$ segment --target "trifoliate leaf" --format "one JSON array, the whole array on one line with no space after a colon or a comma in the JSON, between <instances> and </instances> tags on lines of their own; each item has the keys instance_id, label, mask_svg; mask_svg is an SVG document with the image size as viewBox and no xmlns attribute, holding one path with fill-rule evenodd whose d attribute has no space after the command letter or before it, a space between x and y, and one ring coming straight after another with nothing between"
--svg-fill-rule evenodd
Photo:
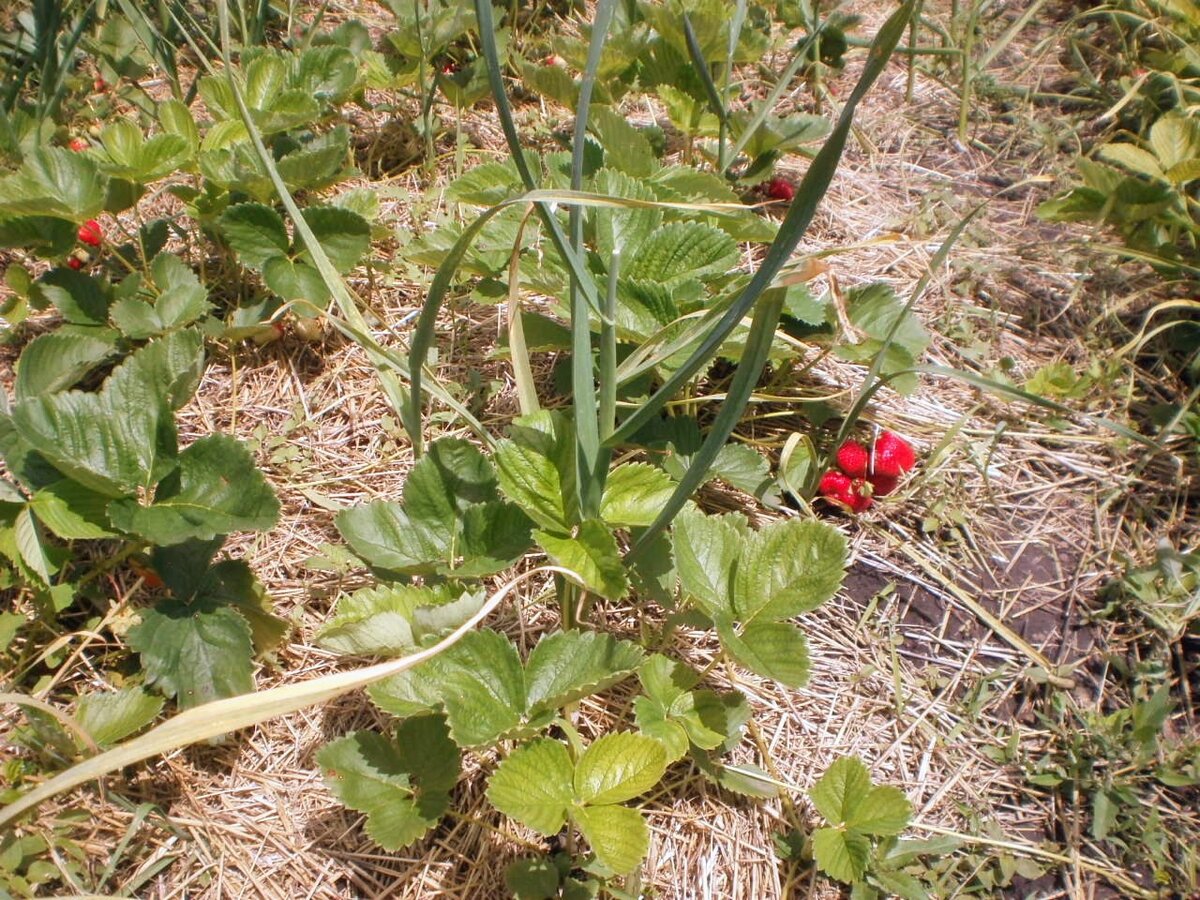
<instances>
[{"instance_id":1,"label":"trifoliate leaf","mask_svg":"<svg viewBox=\"0 0 1200 900\"><path fill-rule=\"evenodd\" d=\"M541 737L513 752L500 764L488 782L487 798L498 810L545 836L556 834L565 823L568 810L574 803L572 762L566 748L556 741Z\"/></svg>"},{"instance_id":2,"label":"trifoliate leaf","mask_svg":"<svg viewBox=\"0 0 1200 900\"><path fill-rule=\"evenodd\" d=\"M130 687L115 691L99 691L80 696L76 716L78 723L100 747L109 746L136 732L151 722L162 709L165 699L148 693L140 687Z\"/></svg>"},{"instance_id":3,"label":"trifoliate leaf","mask_svg":"<svg viewBox=\"0 0 1200 900\"><path fill-rule=\"evenodd\" d=\"M366 831L384 850L395 851L423 837L445 813L449 806L450 792L458 778L460 767L459 751L447 734L445 724L439 717L425 716L407 720L398 726L394 740L371 731L356 731L323 747L317 754L317 760L323 769L327 786L346 805L367 815Z\"/></svg>"},{"instance_id":4,"label":"trifoliate leaf","mask_svg":"<svg viewBox=\"0 0 1200 900\"><path fill-rule=\"evenodd\" d=\"M611 600L620 599L628 591L628 582L615 538L605 525L597 520L589 520L577 528L574 537L540 531L533 531L533 537L555 563L576 573L582 580L587 589Z\"/></svg>"},{"instance_id":5,"label":"trifoliate leaf","mask_svg":"<svg viewBox=\"0 0 1200 900\"><path fill-rule=\"evenodd\" d=\"M607 734L593 742L579 759L574 772L575 793L579 800L588 804L613 804L631 799L645 792L659 782L666 770L666 755L661 743L648 737L630 732L617 732Z\"/></svg>"},{"instance_id":6,"label":"trifoliate leaf","mask_svg":"<svg viewBox=\"0 0 1200 900\"><path fill-rule=\"evenodd\" d=\"M635 870L645 857L649 848L649 830L642 816L637 810L617 805L603 806L589 806L574 810L572 816L600 862L617 874L627 874ZM652 742L662 752L657 742Z\"/></svg>"}]
</instances>

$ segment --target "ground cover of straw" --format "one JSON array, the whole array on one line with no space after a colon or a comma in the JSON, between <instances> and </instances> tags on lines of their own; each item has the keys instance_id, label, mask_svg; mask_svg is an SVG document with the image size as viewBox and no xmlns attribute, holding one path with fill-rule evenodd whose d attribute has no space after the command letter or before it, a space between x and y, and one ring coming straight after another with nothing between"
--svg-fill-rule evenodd
<instances>
[{"instance_id":1,"label":"ground cover of straw","mask_svg":"<svg viewBox=\"0 0 1200 900\"><path fill-rule=\"evenodd\" d=\"M1076 663L1076 698L1099 709L1104 699L1103 653L1121 651L1120 636L1084 620L1099 585L1119 571L1122 553L1143 555L1158 535L1188 536L1170 481L1133 468L1139 457L1093 425L1038 418L952 380L925 378L911 397L882 393L868 418L907 436L920 448L920 468L904 489L858 520L836 519L852 541L853 567L837 599L805 618L814 662L810 686L795 691L730 672L753 704L757 726L743 749L744 759L767 760L775 777L805 790L837 756L858 754L877 780L901 787L913 802L916 837L946 829L1014 845L1017 857L1036 858L1040 841L1053 839L1092 862L1051 865L1043 894L1085 892L1104 882L1105 857L1080 826L1085 810L1060 807L1026 783L1013 763L995 761L1014 733L1031 756L1050 739L1033 714L1045 695L1022 674L1031 661L979 620L961 598L980 601L1055 663ZM906 103L907 69L896 61L865 103L841 169L803 248L807 252L834 250L824 282L835 289L883 279L907 297L952 225L981 201L990 201L931 280L915 309L935 336L928 361L988 371L1007 357L1017 381L1053 361L1085 366L1092 355L1088 329L1111 301L1153 289L1144 272L1111 272L1075 248L1085 229L1039 223L1033 208L1056 189L1068 162L1059 109L976 101L968 144L955 137L958 97L951 87L918 73ZM43 810L46 820L69 806L90 811L86 845L106 859L132 822L131 804L154 803L118 870L117 884L170 860L139 893L156 897L488 897L502 895L504 866L542 841L489 809L482 788L495 757L470 757L451 816L430 837L399 853L383 853L364 835L361 816L340 806L325 788L314 755L324 742L355 728L387 726L363 695L352 696L239 733L220 746L189 748L110 780L106 795L84 789ZM361 351L329 335L317 344L290 337L275 345L215 353L196 399L182 414L181 441L221 428L250 441L283 502L283 518L272 533L236 541L230 550L251 560L281 614L295 623L289 641L258 675L260 687L302 681L346 664L311 642L338 593L367 583L360 571L330 571L313 563L337 537L331 521L337 506L398 495L413 457ZM661 897L762 898L821 895L830 888L808 870L780 864L771 836L813 820L803 798L751 801L720 794L689 766L680 764L644 804L653 832L644 885ZM464 383L474 370L491 389L481 408L485 423L500 431L517 408L507 365L491 357L500 325L496 309L462 303L445 316L438 345L442 377ZM379 177L384 220L411 234L446 212L438 197L454 162L451 143L431 182L418 166ZM383 323L407 322L423 300L423 273L398 263L352 283ZM994 64L1006 79L1031 87L1065 77L1052 24L1031 27ZM557 621L544 583L530 588L490 623L530 643ZM809 426L784 404L762 405L737 435L775 459L789 432ZM826 358L803 383L787 386L797 401L834 392L843 404L863 371ZM464 121L475 144L467 164L505 154L485 103ZM656 613L628 603L602 605L595 614L607 629L633 635ZM620 690L579 710L584 736L600 733L630 699ZM774 514L743 495L717 487L702 495L709 509L741 509L762 522ZM703 669L717 648L710 634L678 633L673 648ZM566 123L567 111L529 104L518 110L526 122ZM1134 525L1132 500L1164 512L1154 529ZM362 118L362 141L388 141L389 123ZM1195 810L1163 808L1180 829L1200 830ZM1122 415L1115 398L1089 397L1091 413ZM450 417L434 415L428 436L461 433ZM63 677L84 689L97 674L80 664ZM855 75L853 57L847 72L829 81L833 103ZM883 17L873 4L860 4L869 34ZM982 863L1003 847L972 844ZM342 4L338 16L370 17L370 11ZM811 109L812 97L800 91L785 102ZM788 159L782 174L801 175L804 160ZM945 16L945 4L929 3L926 14ZM537 359L544 376L554 360Z\"/></svg>"}]
</instances>

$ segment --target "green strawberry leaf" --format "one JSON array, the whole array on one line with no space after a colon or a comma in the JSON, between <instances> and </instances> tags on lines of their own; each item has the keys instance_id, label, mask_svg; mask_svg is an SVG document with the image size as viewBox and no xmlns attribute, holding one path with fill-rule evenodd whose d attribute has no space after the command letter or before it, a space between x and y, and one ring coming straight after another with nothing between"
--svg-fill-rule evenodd
<instances>
[{"instance_id":1,"label":"green strawberry leaf","mask_svg":"<svg viewBox=\"0 0 1200 900\"><path fill-rule=\"evenodd\" d=\"M711 615L722 612L733 615L732 588L736 566L743 553L750 531L745 518L739 515L707 516L694 507L686 507L676 519L673 528L676 565L683 591L697 601Z\"/></svg>"},{"instance_id":2,"label":"green strawberry leaf","mask_svg":"<svg viewBox=\"0 0 1200 900\"><path fill-rule=\"evenodd\" d=\"M662 745L651 738L631 732L615 732L604 735L592 743L579 759L574 772L575 795L581 802L592 805L613 804L629 800L644 793L660 781L666 770L666 754Z\"/></svg>"},{"instance_id":3,"label":"green strawberry leaf","mask_svg":"<svg viewBox=\"0 0 1200 900\"><path fill-rule=\"evenodd\" d=\"M116 335L107 328L88 328L71 331L60 329L37 337L26 346L18 360L14 388L16 401L44 394L54 393L72 387L113 353L115 349Z\"/></svg>"},{"instance_id":4,"label":"green strawberry leaf","mask_svg":"<svg viewBox=\"0 0 1200 900\"><path fill-rule=\"evenodd\" d=\"M233 438L222 434L213 434L199 439L179 455L177 468L161 481L151 505L142 507L135 498L113 500L109 507L109 516L115 526L158 544L172 544L195 538L206 540L218 535L239 531L269 530L277 522L280 508L278 499L258 468L245 445Z\"/></svg>"},{"instance_id":5,"label":"green strawberry leaf","mask_svg":"<svg viewBox=\"0 0 1200 900\"><path fill-rule=\"evenodd\" d=\"M154 720L164 705L164 699L147 692L140 687L129 687L116 691L99 691L83 695L79 699L76 715L77 722L100 747L107 747L138 731Z\"/></svg>"},{"instance_id":6,"label":"green strawberry leaf","mask_svg":"<svg viewBox=\"0 0 1200 900\"><path fill-rule=\"evenodd\" d=\"M303 216L331 263L338 272L344 274L352 270L370 248L370 225L364 218L349 210L336 207L309 207L303 211ZM310 255L305 250L299 257L311 264Z\"/></svg>"},{"instance_id":7,"label":"green strawberry leaf","mask_svg":"<svg viewBox=\"0 0 1200 900\"><path fill-rule=\"evenodd\" d=\"M76 153L63 148L41 147L26 154L20 168L14 173L0 179L0 217L27 215L57 217L80 223L99 214L104 209L104 192L95 161L88 154Z\"/></svg>"},{"instance_id":8,"label":"green strawberry leaf","mask_svg":"<svg viewBox=\"0 0 1200 900\"><path fill-rule=\"evenodd\" d=\"M342 537L359 557L376 568L407 574L428 574L436 571L438 562L444 560L452 534L448 529L424 527L424 523L415 523L400 504L388 501L376 501L346 509L336 515L335 524Z\"/></svg>"},{"instance_id":9,"label":"green strawberry leaf","mask_svg":"<svg viewBox=\"0 0 1200 900\"><path fill-rule=\"evenodd\" d=\"M440 717L424 716L407 720L399 725L393 739L368 731L356 731L323 747L317 754L317 761L324 771L326 785L346 805L367 815L366 831L374 841L387 851L395 851L421 838L433 828L449 808L451 791L460 773L460 756Z\"/></svg>"},{"instance_id":10,"label":"green strawberry leaf","mask_svg":"<svg viewBox=\"0 0 1200 900\"><path fill-rule=\"evenodd\" d=\"M866 837L853 831L847 832L832 828L820 828L812 836L813 856L819 868L833 879L851 884L860 880L866 872L870 853L870 843Z\"/></svg>"},{"instance_id":11,"label":"green strawberry leaf","mask_svg":"<svg viewBox=\"0 0 1200 900\"><path fill-rule=\"evenodd\" d=\"M107 324L111 298L100 282L85 273L61 267L50 270L33 285L31 295L39 301L52 303L59 311L67 322L75 325L102 326Z\"/></svg>"},{"instance_id":12,"label":"green strawberry leaf","mask_svg":"<svg viewBox=\"0 0 1200 900\"><path fill-rule=\"evenodd\" d=\"M759 618L774 620L788 618L816 608L834 595L842 582L846 560L846 544L844 536L833 527L821 522L794 520L773 523L748 536L741 553L733 588L735 613L745 623Z\"/></svg>"},{"instance_id":13,"label":"green strawberry leaf","mask_svg":"<svg viewBox=\"0 0 1200 900\"><path fill-rule=\"evenodd\" d=\"M219 226L223 236L242 264L260 271L268 260L288 254L289 240L283 219L270 207L256 203L242 203L230 207L221 215Z\"/></svg>"},{"instance_id":14,"label":"green strawberry leaf","mask_svg":"<svg viewBox=\"0 0 1200 900\"><path fill-rule=\"evenodd\" d=\"M545 635L530 653L525 669L526 700L529 714L535 716L544 711L557 710L570 703L603 690L631 673L641 661L643 651L638 645L598 632L567 631Z\"/></svg>"},{"instance_id":15,"label":"green strawberry leaf","mask_svg":"<svg viewBox=\"0 0 1200 900\"><path fill-rule=\"evenodd\" d=\"M846 826L864 834L884 837L897 835L907 828L911 818L912 810L910 802L900 789L890 786L876 786L871 789L866 798L853 812L850 818L846 819Z\"/></svg>"},{"instance_id":16,"label":"green strawberry leaf","mask_svg":"<svg viewBox=\"0 0 1200 900\"><path fill-rule=\"evenodd\" d=\"M628 253L628 268L624 270L624 276L632 280L645 280L669 286L687 280L730 271L738 260L737 244L728 234L713 226L696 222L674 222L657 229L635 249Z\"/></svg>"},{"instance_id":17,"label":"green strawberry leaf","mask_svg":"<svg viewBox=\"0 0 1200 900\"><path fill-rule=\"evenodd\" d=\"M617 805L576 808L572 813L572 817L599 860L616 874L628 874L635 870L649 851L649 830L643 817L637 810ZM661 751L661 747L656 741L652 743Z\"/></svg>"},{"instance_id":18,"label":"green strawberry leaf","mask_svg":"<svg viewBox=\"0 0 1200 900\"><path fill-rule=\"evenodd\" d=\"M263 280L267 287L285 301L302 300L315 304L321 304L329 298L328 288L317 269L308 263L282 256L276 256L269 259L263 264L262 273Z\"/></svg>"},{"instance_id":19,"label":"green strawberry leaf","mask_svg":"<svg viewBox=\"0 0 1200 900\"><path fill-rule=\"evenodd\" d=\"M87 539L97 539L115 536L106 511L109 498L93 491L69 479L62 479L37 491L30 500L30 507L40 521L56 535L64 540Z\"/></svg>"},{"instance_id":20,"label":"green strawberry leaf","mask_svg":"<svg viewBox=\"0 0 1200 900\"><path fill-rule=\"evenodd\" d=\"M77 238L77 227L72 222L62 218L35 215L10 218L0 218L0 248L24 248L35 254L45 257L56 257L68 253L75 245Z\"/></svg>"},{"instance_id":21,"label":"green strawberry leaf","mask_svg":"<svg viewBox=\"0 0 1200 900\"><path fill-rule=\"evenodd\" d=\"M243 694L253 689L251 628L246 619L233 608L202 600L189 604L172 599L142 612L142 621L128 632L129 646L138 653L149 684L156 686L169 697L174 697L181 708L186 709L214 700Z\"/></svg>"},{"instance_id":22,"label":"green strawberry leaf","mask_svg":"<svg viewBox=\"0 0 1200 900\"><path fill-rule=\"evenodd\" d=\"M25 399L14 407L11 418L23 440L66 476L91 489L111 497L120 497L147 489L165 477L178 463L173 409L183 404L195 389L203 360L202 340L197 332L183 331L170 334L132 354L106 381L98 393L67 392Z\"/></svg>"},{"instance_id":23,"label":"green strawberry leaf","mask_svg":"<svg viewBox=\"0 0 1200 900\"><path fill-rule=\"evenodd\" d=\"M368 587L342 597L336 605L333 616L316 635L316 642L324 648L347 654L396 656L411 650L417 646L413 625L414 612L423 607L438 608L450 603L455 593L447 586L420 586L395 584Z\"/></svg>"},{"instance_id":24,"label":"green strawberry leaf","mask_svg":"<svg viewBox=\"0 0 1200 900\"><path fill-rule=\"evenodd\" d=\"M516 649L506 637L484 628L466 635L460 642L430 661L369 688L371 699L384 710L402 717L423 709L445 708L455 741L462 746L486 746L508 734L529 729L566 704L604 689L632 671L642 656L638 646L603 635L573 631L545 636L531 654L527 666L522 668Z\"/></svg>"},{"instance_id":25,"label":"green strawberry leaf","mask_svg":"<svg viewBox=\"0 0 1200 900\"><path fill-rule=\"evenodd\" d=\"M831 765L809 792L810 800L824 819L832 825L843 825L849 822L867 799L872 787L869 771L863 762L855 756L839 758Z\"/></svg>"},{"instance_id":26,"label":"green strawberry leaf","mask_svg":"<svg viewBox=\"0 0 1200 900\"><path fill-rule=\"evenodd\" d=\"M489 780L487 795L490 803L503 813L545 836L556 834L563 826L575 800L573 790L573 767L567 750L560 742L540 737L510 754L497 768Z\"/></svg>"},{"instance_id":27,"label":"green strawberry leaf","mask_svg":"<svg viewBox=\"0 0 1200 900\"><path fill-rule=\"evenodd\" d=\"M606 482L600 510L601 518L610 525L621 526L648 526L653 522L674 491L675 485L671 478L661 469L645 463L630 463L616 467L610 472Z\"/></svg>"},{"instance_id":28,"label":"green strawberry leaf","mask_svg":"<svg viewBox=\"0 0 1200 900\"><path fill-rule=\"evenodd\" d=\"M806 636L800 628L788 622L756 622L746 626L738 633L727 618L719 617L715 620L722 646L734 660L757 674L774 679L789 687L798 688L807 682L810 670Z\"/></svg>"},{"instance_id":29,"label":"green strawberry leaf","mask_svg":"<svg viewBox=\"0 0 1200 900\"><path fill-rule=\"evenodd\" d=\"M578 520L578 503L575 486L574 453L569 424L561 415L543 411L533 415L519 418L510 430L508 438L497 443L494 456L499 487L506 497L518 506L536 523L544 528L560 533L568 531Z\"/></svg>"},{"instance_id":30,"label":"green strawberry leaf","mask_svg":"<svg viewBox=\"0 0 1200 900\"><path fill-rule=\"evenodd\" d=\"M597 520L588 520L576 529L572 537L540 531L533 531L533 537L555 563L579 575L587 589L611 600L620 599L628 590L629 585L616 540L605 524Z\"/></svg>"}]
</instances>

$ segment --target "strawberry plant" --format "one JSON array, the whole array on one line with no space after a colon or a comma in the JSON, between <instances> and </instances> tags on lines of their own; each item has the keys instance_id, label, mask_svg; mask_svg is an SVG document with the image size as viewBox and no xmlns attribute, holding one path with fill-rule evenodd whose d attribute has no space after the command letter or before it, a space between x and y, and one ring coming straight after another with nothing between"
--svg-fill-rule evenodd
<instances>
[{"instance_id":1,"label":"strawberry plant","mask_svg":"<svg viewBox=\"0 0 1200 900\"><path fill-rule=\"evenodd\" d=\"M147 681L185 707L252 689L252 653L271 649L283 635L283 623L271 615L265 593L244 560L213 561L230 532L272 528L278 516L278 502L242 444L220 433L202 437L180 450L173 415L195 392L203 363L202 337L193 329L167 334L131 354L94 392L53 389L54 377L28 368L38 362L53 367L54 357L24 357L22 387L14 404L0 396L0 452L14 482L5 482L0 546L24 594L49 622L83 598L79 591L91 578L89 566L109 567L112 563L90 561L80 542L117 542L109 557L120 561L147 550L166 595L147 610L128 636L130 647L140 654Z\"/></svg>"}]
</instances>

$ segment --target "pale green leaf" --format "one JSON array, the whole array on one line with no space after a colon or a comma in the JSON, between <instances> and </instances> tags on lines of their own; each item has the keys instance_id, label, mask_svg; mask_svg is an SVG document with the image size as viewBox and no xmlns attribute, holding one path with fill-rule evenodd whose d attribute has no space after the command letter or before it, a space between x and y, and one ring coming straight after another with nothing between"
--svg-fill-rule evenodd
<instances>
[{"instance_id":1,"label":"pale green leaf","mask_svg":"<svg viewBox=\"0 0 1200 900\"><path fill-rule=\"evenodd\" d=\"M649 830L641 814L636 810L621 806L581 807L573 811L572 817L600 862L617 874L629 874L637 868L645 857L649 848ZM657 742L652 742L661 752L662 748Z\"/></svg>"},{"instance_id":2,"label":"pale green leaf","mask_svg":"<svg viewBox=\"0 0 1200 900\"><path fill-rule=\"evenodd\" d=\"M191 152L195 152L199 144L199 132L196 123L187 106L180 101L172 98L160 102L157 108L157 119L164 132L177 135L183 138Z\"/></svg>"},{"instance_id":3,"label":"pale green leaf","mask_svg":"<svg viewBox=\"0 0 1200 900\"><path fill-rule=\"evenodd\" d=\"M530 653L525 670L525 680L528 710L534 715L543 710L557 710L569 703L602 690L631 673L641 660L644 651L637 645L599 632L566 631L554 633L543 637Z\"/></svg>"},{"instance_id":4,"label":"pale green leaf","mask_svg":"<svg viewBox=\"0 0 1200 900\"><path fill-rule=\"evenodd\" d=\"M383 709L402 716L412 714L414 709L444 707L455 742L464 747L485 746L522 725L526 702L523 670L515 648L506 637L491 630L483 629L469 634L444 653L426 663L379 683L370 690L371 699Z\"/></svg>"},{"instance_id":5,"label":"pale green leaf","mask_svg":"<svg viewBox=\"0 0 1200 900\"><path fill-rule=\"evenodd\" d=\"M316 268L309 264L282 256L275 256L265 261L262 270L263 280L267 287L284 300L300 300L319 305L323 304L329 297L328 288Z\"/></svg>"},{"instance_id":6,"label":"pale green leaf","mask_svg":"<svg viewBox=\"0 0 1200 900\"><path fill-rule=\"evenodd\" d=\"M757 674L776 680L789 687L801 687L807 682L810 670L807 643L804 633L796 626L787 622L758 621L747 626L739 634L727 619L718 617L717 628L722 645L734 660Z\"/></svg>"},{"instance_id":7,"label":"pale green leaf","mask_svg":"<svg viewBox=\"0 0 1200 900\"><path fill-rule=\"evenodd\" d=\"M451 592L443 586L434 587L396 584L367 587L341 598L336 605L333 616L315 636L319 646L342 653L364 655L400 655L416 646L412 625L413 613L421 606L440 607L450 600Z\"/></svg>"},{"instance_id":8,"label":"pale green leaf","mask_svg":"<svg viewBox=\"0 0 1200 900\"><path fill-rule=\"evenodd\" d=\"M738 618L748 623L757 619L776 620L788 618L816 608L831 598L841 585L846 565L846 540L836 528L819 521L791 519L771 524L750 535L744 544L738 565L734 585L734 608Z\"/></svg>"},{"instance_id":9,"label":"pale green leaf","mask_svg":"<svg viewBox=\"0 0 1200 900\"><path fill-rule=\"evenodd\" d=\"M1174 113L1169 113L1160 117L1149 130L1149 141L1159 167L1163 170L1168 170L1186 161L1200 157L1200 128L1194 120Z\"/></svg>"},{"instance_id":10,"label":"pale green leaf","mask_svg":"<svg viewBox=\"0 0 1200 900\"><path fill-rule=\"evenodd\" d=\"M64 479L38 490L30 500L30 506L42 523L60 538L67 540L82 539L96 539L114 536L105 510L110 499L68 479Z\"/></svg>"},{"instance_id":11,"label":"pale green leaf","mask_svg":"<svg viewBox=\"0 0 1200 900\"><path fill-rule=\"evenodd\" d=\"M388 501L376 501L344 510L336 516L335 523L339 532L358 556L371 565L382 569L413 574L433 573L438 561L445 560L448 555L448 541L454 537L449 527L445 526L432 529L412 521L401 504Z\"/></svg>"},{"instance_id":12,"label":"pale green leaf","mask_svg":"<svg viewBox=\"0 0 1200 900\"><path fill-rule=\"evenodd\" d=\"M866 837L853 832L845 832L832 828L820 828L812 836L813 856L819 868L827 875L836 880L848 883L855 882L861 879L865 873L869 859L870 845Z\"/></svg>"},{"instance_id":13,"label":"pale green leaf","mask_svg":"<svg viewBox=\"0 0 1200 900\"><path fill-rule=\"evenodd\" d=\"M109 746L138 731L155 719L164 704L163 698L148 693L140 687L128 687L117 691L99 691L83 695L79 699L76 716L78 723L100 747Z\"/></svg>"},{"instance_id":14,"label":"pale green leaf","mask_svg":"<svg viewBox=\"0 0 1200 900\"><path fill-rule=\"evenodd\" d=\"M15 545L23 564L45 585L50 586L52 573L57 569L47 553L45 537L40 524L33 515L30 508L26 507L17 516L13 525Z\"/></svg>"},{"instance_id":15,"label":"pale green leaf","mask_svg":"<svg viewBox=\"0 0 1200 900\"><path fill-rule=\"evenodd\" d=\"M716 227L696 222L674 222L659 228L629 254L628 267L623 269L625 277L635 280L646 280L668 285L682 281L730 271L738 261L738 247L730 236Z\"/></svg>"},{"instance_id":16,"label":"pale green leaf","mask_svg":"<svg viewBox=\"0 0 1200 900\"><path fill-rule=\"evenodd\" d=\"M510 432L510 438L498 442L493 456L500 488L506 496L539 525L560 532L567 531L573 523L576 505L572 486L575 480L573 450L563 434L564 423L547 412L519 419Z\"/></svg>"},{"instance_id":17,"label":"pale green leaf","mask_svg":"<svg viewBox=\"0 0 1200 900\"><path fill-rule=\"evenodd\" d=\"M610 472L605 485L600 513L603 520L611 525L622 526L647 526L653 522L674 491L675 485L671 478L660 468L644 463L629 463L617 467Z\"/></svg>"},{"instance_id":18,"label":"pale green leaf","mask_svg":"<svg viewBox=\"0 0 1200 900\"><path fill-rule=\"evenodd\" d=\"M609 106L593 105L589 110L588 128L598 139L605 151L604 161L606 166L640 179L652 175L659 164L648 139L621 114Z\"/></svg>"},{"instance_id":19,"label":"pale green leaf","mask_svg":"<svg viewBox=\"0 0 1200 900\"><path fill-rule=\"evenodd\" d=\"M425 716L401 722L394 739L370 731L356 731L323 747L317 755L327 786L346 805L367 815L366 832L384 850L395 851L421 838L433 827L449 808L450 792L460 772L460 753L448 736L444 723L437 717Z\"/></svg>"},{"instance_id":20,"label":"pale green leaf","mask_svg":"<svg viewBox=\"0 0 1200 900\"><path fill-rule=\"evenodd\" d=\"M690 743L688 734L680 723L668 716L663 706L647 697L639 696L634 700L634 718L640 732L658 741L663 745L668 763L675 762L686 754Z\"/></svg>"},{"instance_id":21,"label":"pale green leaf","mask_svg":"<svg viewBox=\"0 0 1200 900\"><path fill-rule=\"evenodd\" d=\"M1118 164L1135 172L1159 179L1165 178L1164 172L1154 154L1140 148L1132 143L1104 143L1097 152L1098 156L1106 161Z\"/></svg>"},{"instance_id":22,"label":"pale green leaf","mask_svg":"<svg viewBox=\"0 0 1200 900\"><path fill-rule=\"evenodd\" d=\"M852 818L871 792L872 786L868 769L859 758L851 756L840 758L831 765L809 792L810 799L817 810L830 825L842 825Z\"/></svg>"},{"instance_id":23,"label":"pale green leaf","mask_svg":"<svg viewBox=\"0 0 1200 900\"><path fill-rule=\"evenodd\" d=\"M95 161L88 154L72 152L64 148L41 147L26 155L19 170L0 180L0 217L15 215L55 216L77 222L97 216L104 208L104 192Z\"/></svg>"},{"instance_id":24,"label":"pale green leaf","mask_svg":"<svg viewBox=\"0 0 1200 900\"><path fill-rule=\"evenodd\" d=\"M187 709L210 701L245 693L253 689L253 678L251 630L246 618L231 608L209 604L186 604L171 600L142 612L142 621L128 632L129 646L138 653L148 682L175 699L181 708Z\"/></svg>"},{"instance_id":25,"label":"pale green leaf","mask_svg":"<svg viewBox=\"0 0 1200 900\"><path fill-rule=\"evenodd\" d=\"M565 823L568 809L574 804L572 784L573 769L567 749L557 741L540 738L513 752L499 765L489 780L487 795L490 803L503 813L545 836L556 834Z\"/></svg>"},{"instance_id":26,"label":"pale green leaf","mask_svg":"<svg viewBox=\"0 0 1200 900\"><path fill-rule=\"evenodd\" d=\"M268 530L277 522L280 508L278 499L258 468L244 444L224 434L211 434L199 439L179 455L178 467L159 484L152 506L140 506L135 499L114 500L109 507L109 516L115 526L159 544L175 544L191 538L205 539L238 531Z\"/></svg>"},{"instance_id":27,"label":"pale green leaf","mask_svg":"<svg viewBox=\"0 0 1200 900\"><path fill-rule=\"evenodd\" d=\"M630 732L615 732L604 735L592 743L581 756L575 768L574 781L575 794L582 803L596 805L620 803L644 793L660 781L666 769L666 756L663 746L657 741L645 736Z\"/></svg>"},{"instance_id":28,"label":"pale green leaf","mask_svg":"<svg viewBox=\"0 0 1200 900\"><path fill-rule=\"evenodd\" d=\"M597 520L588 520L575 529L574 537L534 530L533 537L555 563L577 574L588 589L609 600L618 600L628 591L628 582L616 540L605 524Z\"/></svg>"},{"instance_id":29,"label":"pale green leaf","mask_svg":"<svg viewBox=\"0 0 1200 900\"><path fill-rule=\"evenodd\" d=\"M865 799L851 811L850 815L845 821L846 826L864 834L878 836L892 836L900 833L908 826L912 812L911 804L900 789L890 786L876 786L871 788Z\"/></svg>"},{"instance_id":30,"label":"pale green leaf","mask_svg":"<svg viewBox=\"0 0 1200 900\"><path fill-rule=\"evenodd\" d=\"M718 612L733 613L732 583L736 564L743 554L750 531L744 518L739 515L707 516L693 506L681 512L675 521L673 529L676 564L683 591L697 601L711 614Z\"/></svg>"}]
</instances>

